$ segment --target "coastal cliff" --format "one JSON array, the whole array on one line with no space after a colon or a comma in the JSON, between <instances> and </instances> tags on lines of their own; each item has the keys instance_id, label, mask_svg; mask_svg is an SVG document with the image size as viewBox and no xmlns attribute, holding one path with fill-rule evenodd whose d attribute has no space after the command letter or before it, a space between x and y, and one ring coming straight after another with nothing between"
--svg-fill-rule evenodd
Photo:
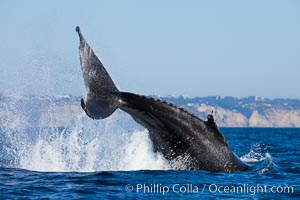
<instances>
[{"instance_id":1,"label":"coastal cliff","mask_svg":"<svg viewBox=\"0 0 300 200\"><path fill-rule=\"evenodd\" d=\"M171 102L188 110L201 118L206 120L206 116L213 111L215 119L219 127L300 127L300 100L296 99L270 99L255 97L238 98L232 97L222 97L218 96L202 97L189 98L180 96L181 97L162 97L161 99ZM0 127L18 126L29 127L62 127L71 122L74 117L84 114L80 106L80 97L73 97L68 95L52 97L46 96L41 97L37 96L9 96L1 94L0 97Z\"/></svg>"}]
</instances>

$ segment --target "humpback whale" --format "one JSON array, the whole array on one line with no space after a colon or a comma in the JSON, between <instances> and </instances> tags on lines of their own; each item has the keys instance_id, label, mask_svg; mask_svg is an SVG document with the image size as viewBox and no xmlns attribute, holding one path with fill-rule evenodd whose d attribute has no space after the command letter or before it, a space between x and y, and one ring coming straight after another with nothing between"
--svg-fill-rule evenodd
<instances>
[{"instance_id":1,"label":"humpback whale","mask_svg":"<svg viewBox=\"0 0 300 200\"><path fill-rule=\"evenodd\" d=\"M121 109L127 113L138 123L148 129L150 138L153 144L154 152L160 152L166 158L173 169L194 170L201 170L225 172L242 171L248 170L249 166L238 158L231 150L225 138L219 129L212 114L209 114L206 121L201 119L184 109L171 103L150 97L145 96L132 93L119 91L108 73L83 36L78 25L76 29L79 36L80 43L79 48L79 53L81 68L87 93L86 100L81 99L81 106L88 117L95 120L107 118L117 109Z\"/></svg>"}]
</instances>

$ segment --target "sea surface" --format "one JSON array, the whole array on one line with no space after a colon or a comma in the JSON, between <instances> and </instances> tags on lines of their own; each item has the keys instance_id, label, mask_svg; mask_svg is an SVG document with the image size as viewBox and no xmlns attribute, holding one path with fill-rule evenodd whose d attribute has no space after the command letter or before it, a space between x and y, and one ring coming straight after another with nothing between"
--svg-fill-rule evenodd
<instances>
[{"instance_id":1,"label":"sea surface","mask_svg":"<svg viewBox=\"0 0 300 200\"><path fill-rule=\"evenodd\" d=\"M152 145L146 130L127 119L120 113L115 115L110 119L103 122L97 122L87 119L83 114L66 127L52 128L54 127L30 128L21 126L2 126L0 133L0 199L142 199L172 199L177 198L190 199L300 199L300 129L294 128L220 128L233 151L244 161L261 163L261 167L257 171L245 172L221 173L202 171L179 171L170 169L162 155L153 152Z\"/></svg>"}]
</instances>

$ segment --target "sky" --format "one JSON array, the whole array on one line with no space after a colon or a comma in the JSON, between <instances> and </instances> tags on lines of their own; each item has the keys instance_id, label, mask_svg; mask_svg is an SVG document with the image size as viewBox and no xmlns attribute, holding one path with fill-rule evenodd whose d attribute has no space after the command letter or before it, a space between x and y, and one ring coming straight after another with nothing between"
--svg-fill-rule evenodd
<instances>
[{"instance_id":1,"label":"sky","mask_svg":"<svg viewBox=\"0 0 300 200\"><path fill-rule=\"evenodd\" d=\"M104 1L100 0L88 1L63 1L57 0L47 1L29 0L25 1L1 0L0 5L0 91L16 94L57 95L68 94L79 96L86 94L80 67L78 51L79 40L74 28L79 25L87 41L103 63L120 90L134 92L139 94L164 96L173 95L183 95L192 97L213 95L243 97L252 96L275 98L300 98L300 25L300 1L294 0L278 1L274 0L232 1L215 0L209 1L192 0L186 1L166 0L137 1Z\"/></svg>"}]
</instances>

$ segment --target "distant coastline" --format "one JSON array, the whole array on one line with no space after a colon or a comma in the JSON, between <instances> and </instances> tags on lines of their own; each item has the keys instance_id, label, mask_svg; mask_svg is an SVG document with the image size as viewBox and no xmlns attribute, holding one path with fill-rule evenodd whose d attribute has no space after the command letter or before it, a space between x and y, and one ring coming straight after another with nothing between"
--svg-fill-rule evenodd
<instances>
[{"instance_id":1,"label":"distant coastline","mask_svg":"<svg viewBox=\"0 0 300 200\"><path fill-rule=\"evenodd\" d=\"M184 108L203 119L206 120L206 115L213 110L215 118L219 127L300 127L300 99L271 99L252 96L243 98L214 96L189 98L181 96L175 97L169 97L159 97L162 99L173 103ZM68 95L56 96L17 96L0 94L0 117L2 125L17 124L21 124L25 127L45 127L50 125L60 127L69 123L71 117L81 112L80 101L80 97L76 97Z\"/></svg>"},{"instance_id":2,"label":"distant coastline","mask_svg":"<svg viewBox=\"0 0 300 200\"><path fill-rule=\"evenodd\" d=\"M207 114L213 110L217 122L220 127L300 127L300 99L285 99L281 98L273 99L259 97L253 96L242 98L230 97L210 96L208 97L185 98L183 97L171 97L163 98L166 100L182 106L202 118L205 118Z\"/></svg>"}]
</instances>

